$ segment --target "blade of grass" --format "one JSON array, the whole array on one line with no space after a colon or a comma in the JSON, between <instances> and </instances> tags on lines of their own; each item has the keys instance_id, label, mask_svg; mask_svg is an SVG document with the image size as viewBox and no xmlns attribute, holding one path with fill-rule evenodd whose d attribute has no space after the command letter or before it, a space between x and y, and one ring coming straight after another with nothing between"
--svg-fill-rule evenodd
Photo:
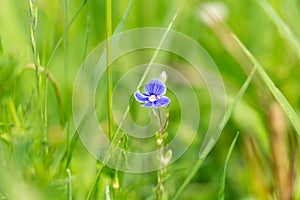
<instances>
[{"instance_id":1,"label":"blade of grass","mask_svg":"<svg viewBox=\"0 0 300 200\"><path fill-rule=\"evenodd\" d=\"M256 69L256 67L255 67L250 74L246 80L243 85L234 99L232 104L228 107L226 111L224 123L220 124L221 128L222 131L226 125L231 117L237 105L240 101L242 97L249 85L255 73ZM206 159L207 155L205 156L200 158L197 162L193 167L191 171L185 179L183 183L182 183L180 187L176 192L173 198L173 200L174 200L178 199L180 195L183 191L185 188L190 182L197 172L201 166L204 160Z\"/></svg>"},{"instance_id":2,"label":"blade of grass","mask_svg":"<svg viewBox=\"0 0 300 200\"><path fill-rule=\"evenodd\" d=\"M228 122L234 111L236 107L238 102L240 101L242 97L249 85L253 77L254 76L257 69L256 65L252 70L248 77L242 86L240 90L234 100L231 106L227 109L225 117L224 124L223 124L221 129L225 129L224 128Z\"/></svg>"},{"instance_id":3,"label":"blade of grass","mask_svg":"<svg viewBox=\"0 0 300 200\"><path fill-rule=\"evenodd\" d=\"M65 28L62 34L58 40L45 66L45 70L46 69L50 66L49 65L53 58L57 50L63 39L67 34L71 26L79 14L80 12L87 2L87 0L84 0L81 4L78 9L69 22Z\"/></svg>"},{"instance_id":4,"label":"blade of grass","mask_svg":"<svg viewBox=\"0 0 300 200\"><path fill-rule=\"evenodd\" d=\"M134 0L130 0L130 1L123 16L122 15L122 20L120 21L113 34L115 34L119 33L123 30L130 12L132 8L132 6L134 2Z\"/></svg>"},{"instance_id":5,"label":"blade of grass","mask_svg":"<svg viewBox=\"0 0 300 200\"><path fill-rule=\"evenodd\" d=\"M265 0L256 0L256 1L262 8L273 23L274 23L281 34L281 35L289 44L294 50L300 60L300 44L297 38L294 34L289 27L282 19L270 4Z\"/></svg>"},{"instance_id":6,"label":"blade of grass","mask_svg":"<svg viewBox=\"0 0 300 200\"><path fill-rule=\"evenodd\" d=\"M70 141L68 139L67 144L67 145L65 153L62 159L66 158L66 169L69 168L70 163L72 158L72 155L78 140L79 136L77 132L75 132L72 137ZM89 38L89 17L87 17L87 21L85 37L84 51L83 60L83 67L85 67L85 59L87 54L87 50ZM70 135L70 125L68 122L66 129L67 127L67 135ZM63 159L62 161L61 163L63 163ZM69 136L66 137L69 138Z\"/></svg>"},{"instance_id":7,"label":"blade of grass","mask_svg":"<svg viewBox=\"0 0 300 200\"><path fill-rule=\"evenodd\" d=\"M232 35L235 40L243 52L247 55L250 60L257 68L258 73L272 94L282 107L285 113L293 126L300 137L300 119L296 112L295 111L281 92L275 85L274 83L265 71L263 67L261 65L256 59L250 52L241 42L235 35Z\"/></svg>"},{"instance_id":8,"label":"blade of grass","mask_svg":"<svg viewBox=\"0 0 300 200\"><path fill-rule=\"evenodd\" d=\"M224 194L226 193L224 192L225 190L226 173L229 160L230 157L232 153L234 148L239 135L239 132L237 132L231 144L228 152L226 157L223 173L221 178L221 182L219 191L219 195L218 199L220 200L224 200L225 195Z\"/></svg>"}]
</instances>

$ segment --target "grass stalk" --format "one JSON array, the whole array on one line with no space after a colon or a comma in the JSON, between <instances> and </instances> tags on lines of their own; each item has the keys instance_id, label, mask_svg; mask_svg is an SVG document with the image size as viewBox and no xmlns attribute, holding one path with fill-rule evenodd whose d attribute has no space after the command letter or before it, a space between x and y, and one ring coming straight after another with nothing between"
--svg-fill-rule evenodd
<instances>
[{"instance_id":1,"label":"grass stalk","mask_svg":"<svg viewBox=\"0 0 300 200\"><path fill-rule=\"evenodd\" d=\"M55 54L58 49L58 48L65 37L67 35L70 28L73 23L83 8L87 2L87 0L83 0L83 1L76 12L75 13L70 20L67 25L64 29L63 33L62 34L58 40L45 66L46 70L48 68Z\"/></svg>"},{"instance_id":2,"label":"grass stalk","mask_svg":"<svg viewBox=\"0 0 300 200\"><path fill-rule=\"evenodd\" d=\"M135 0L131 0L128 5L124 15L123 14L122 20L118 25L115 31L114 30L114 34L118 33L122 31L126 22L131 9L134 1ZM78 133L75 133L71 141L71 146L69 154L67 156L67 162L66 166L68 167L70 164L72 156L72 153L77 142L79 137ZM101 165L102 166L98 168L97 174L94 180L94 183L91 187L88 194L87 198L86 198L87 200L91 198L93 192L101 175L103 166ZM89 16L87 19L88 24L87 22L86 38L85 43L84 60L86 56L86 51L88 43L89 31ZM103 163L106 163L108 156L106 156ZM116 140L116 135L114 135L114 140L113 138L112 143ZM102 54L101 58L103 56ZM108 153L110 151L109 149Z\"/></svg>"},{"instance_id":3,"label":"grass stalk","mask_svg":"<svg viewBox=\"0 0 300 200\"><path fill-rule=\"evenodd\" d=\"M37 47L37 28L38 12L38 8L34 0L29 0L30 14L31 19L30 28L30 38L32 51L33 55L34 65L36 72L36 87L39 95L40 93L41 82L40 66L39 57Z\"/></svg>"},{"instance_id":4,"label":"grass stalk","mask_svg":"<svg viewBox=\"0 0 300 200\"><path fill-rule=\"evenodd\" d=\"M112 93L113 89L112 76L112 66L110 65L111 57L111 51L112 51L111 47L112 25L112 5L111 0L106 0L106 52L107 70L106 68L107 74L107 99L108 103L107 106L108 118L109 136L110 140L112 140L114 136L113 118L112 103Z\"/></svg>"},{"instance_id":5,"label":"grass stalk","mask_svg":"<svg viewBox=\"0 0 300 200\"><path fill-rule=\"evenodd\" d=\"M156 200L161 200L163 195L164 190L163 185L165 170L165 166L163 162L162 162L164 158L163 152L164 144L164 132L165 134L164 125L165 123L162 122L162 118L161 113L159 107L157 110L157 114L159 121L159 125L160 129L158 133L159 136L158 137L156 143L157 143L158 155L157 155L159 162L160 165L158 170L157 173L157 185L155 190Z\"/></svg>"},{"instance_id":6,"label":"grass stalk","mask_svg":"<svg viewBox=\"0 0 300 200\"><path fill-rule=\"evenodd\" d=\"M33 56L33 61L36 74L36 88L38 97L37 99L37 103L38 103L37 107L41 109L39 114L41 119L42 119L43 124L42 131L42 136L43 144L47 144L47 79L45 82L44 92L44 96L41 95L42 79L41 69L40 65L39 54L37 48L37 31L38 11L38 7L35 1L33 0L29 0L30 14L31 19L30 28L30 38ZM45 152L47 155L48 149L47 145L45 145L45 146Z\"/></svg>"},{"instance_id":7,"label":"grass stalk","mask_svg":"<svg viewBox=\"0 0 300 200\"><path fill-rule=\"evenodd\" d=\"M222 177L221 176L221 181L219 182L221 182L220 186L218 199L220 200L224 200L225 196L225 190L226 174L227 168L231 154L232 154L234 148L239 135L239 133L238 131L234 138L231 144L227 154L224 167Z\"/></svg>"},{"instance_id":8,"label":"grass stalk","mask_svg":"<svg viewBox=\"0 0 300 200\"><path fill-rule=\"evenodd\" d=\"M107 67L106 71L107 75L107 108L108 118L109 136L110 140L113 140L114 136L113 112L112 109L112 93L113 89L112 76L112 66L110 65L112 46L111 47L112 26L112 4L111 0L106 0L106 13L105 17L106 27L106 63ZM101 165L98 169L98 171L93 184L88 194L87 199L88 200L90 199L95 189L101 175L103 167L102 163Z\"/></svg>"},{"instance_id":9,"label":"grass stalk","mask_svg":"<svg viewBox=\"0 0 300 200\"><path fill-rule=\"evenodd\" d=\"M100 163L100 168L99 166L98 171L93 183L93 184L88 193L86 200L90 200L92 197L92 196L97 184L102 172L103 166L100 162L99 165Z\"/></svg>"},{"instance_id":10,"label":"grass stalk","mask_svg":"<svg viewBox=\"0 0 300 200\"><path fill-rule=\"evenodd\" d=\"M66 169L67 175L68 173L68 177L67 192L67 198L68 200L72 200L72 177L70 169Z\"/></svg>"}]
</instances>

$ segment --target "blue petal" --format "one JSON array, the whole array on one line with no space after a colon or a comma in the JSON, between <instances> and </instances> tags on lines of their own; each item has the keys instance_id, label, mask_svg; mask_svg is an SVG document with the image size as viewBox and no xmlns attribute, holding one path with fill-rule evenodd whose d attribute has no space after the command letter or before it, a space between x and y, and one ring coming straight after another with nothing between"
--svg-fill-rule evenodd
<instances>
[{"instance_id":1,"label":"blue petal","mask_svg":"<svg viewBox=\"0 0 300 200\"><path fill-rule=\"evenodd\" d=\"M137 101L141 103L145 103L149 101L148 98L149 96L147 94L143 94L139 91L138 91L134 93L134 96Z\"/></svg>"},{"instance_id":2,"label":"blue petal","mask_svg":"<svg viewBox=\"0 0 300 200\"><path fill-rule=\"evenodd\" d=\"M142 106L145 107L153 107L154 106L154 102L150 102L150 101L146 103Z\"/></svg>"},{"instance_id":3,"label":"blue petal","mask_svg":"<svg viewBox=\"0 0 300 200\"><path fill-rule=\"evenodd\" d=\"M168 97L164 96L162 97L156 101L152 103L154 103L154 106L155 108L164 107L168 106L170 103L170 99Z\"/></svg>"},{"instance_id":4,"label":"blue petal","mask_svg":"<svg viewBox=\"0 0 300 200\"><path fill-rule=\"evenodd\" d=\"M145 87L145 92L150 95L162 96L163 95L166 93L166 86L158 79L154 79L150 81Z\"/></svg>"}]
</instances>

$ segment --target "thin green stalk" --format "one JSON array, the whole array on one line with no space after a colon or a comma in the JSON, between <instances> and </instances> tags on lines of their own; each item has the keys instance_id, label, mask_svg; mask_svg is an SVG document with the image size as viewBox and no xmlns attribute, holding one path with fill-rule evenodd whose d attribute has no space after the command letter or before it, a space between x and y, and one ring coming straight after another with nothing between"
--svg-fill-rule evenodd
<instances>
[{"instance_id":1,"label":"thin green stalk","mask_svg":"<svg viewBox=\"0 0 300 200\"><path fill-rule=\"evenodd\" d=\"M49 66L49 65L53 58L57 50L63 39L67 34L71 26L77 17L84 6L87 2L87 0L84 0L81 4L76 12L67 25L64 30L62 34L58 40L45 66L46 70Z\"/></svg>"},{"instance_id":2,"label":"thin green stalk","mask_svg":"<svg viewBox=\"0 0 300 200\"><path fill-rule=\"evenodd\" d=\"M68 159L66 161L66 168L69 168L71 162L72 156L72 154L74 150L76 145L79 138L79 134L76 132L75 131L74 135L71 140L70 143L68 151L66 150L64 158ZM67 131L69 131L69 128L70 126L68 122L67 127Z\"/></svg>"},{"instance_id":3,"label":"thin green stalk","mask_svg":"<svg viewBox=\"0 0 300 200\"><path fill-rule=\"evenodd\" d=\"M65 80L68 85L69 82L68 70L69 64L69 41L68 32L67 32L64 39L64 72ZM67 123L66 126L67 126L66 135L66 150L67 154L65 155L69 155L71 141L70 136L70 123ZM68 23L68 0L65 0L63 1L64 5L64 26L67 27Z\"/></svg>"},{"instance_id":4,"label":"thin green stalk","mask_svg":"<svg viewBox=\"0 0 300 200\"><path fill-rule=\"evenodd\" d=\"M66 169L67 175L68 173L68 177L67 192L67 198L68 200L72 200L72 177L70 169Z\"/></svg>"},{"instance_id":5,"label":"thin green stalk","mask_svg":"<svg viewBox=\"0 0 300 200\"><path fill-rule=\"evenodd\" d=\"M163 195L163 183L164 167L162 162L163 158L164 139L163 137L164 131L164 127L159 107L157 110L157 114L159 121L159 125L160 129L158 135L159 133L159 137L157 139L158 157L159 162L160 164L160 168L157 173L157 183L155 195L156 195L156 200L161 200Z\"/></svg>"},{"instance_id":6,"label":"thin green stalk","mask_svg":"<svg viewBox=\"0 0 300 200\"><path fill-rule=\"evenodd\" d=\"M31 21L30 26L30 38L33 55L34 62L34 66L36 71L36 85L38 93L39 94L40 94L41 78L40 72L40 68L39 57L37 49L37 42L36 38L37 34L36 35L37 28L38 12L38 8L34 0L29 0L30 12Z\"/></svg>"},{"instance_id":7,"label":"thin green stalk","mask_svg":"<svg viewBox=\"0 0 300 200\"><path fill-rule=\"evenodd\" d=\"M44 131L44 137L43 139L46 145L45 151L47 155L48 151L47 140L48 118L47 106L48 100L47 102L48 98L48 80L47 76L45 80L44 93L44 128L43 133Z\"/></svg>"},{"instance_id":8,"label":"thin green stalk","mask_svg":"<svg viewBox=\"0 0 300 200\"><path fill-rule=\"evenodd\" d=\"M43 130L42 128L43 136L43 142L45 145L47 142L47 94L47 79L45 83L46 84L44 90L45 93L43 97L41 95L42 77L41 73L41 69L38 50L37 49L37 29L38 11L38 7L35 1L33 0L29 0L30 14L31 19L30 30L30 38L33 56L33 61L36 74L36 87L38 96L37 100L40 113L39 114L43 122ZM47 154L48 150L48 149L46 144L45 153Z\"/></svg>"},{"instance_id":9,"label":"thin green stalk","mask_svg":"<svg viewBox=\"0 0 300 200\"><path fill-rule=\"evenodd\" d=\"M112 78L112 66L110 65L111 55L111 46L112 26L112 9L111 0L106 0L106 52L107 70L107 97L108 105L107 103L108 114L108 118L109 136L110 140L112 140L114 136L113 123L112 102L112 93L113 89Z\"/></svg>"},{"instance_id":10,"label":"thin green stalk","mask_svg":"<svg viewBox=\"0 0 300 200\"><path fill-rule=\"evenodd\" d=\"M68 32L67 32L64 39L64 62L65 78L65 79L68 84L68 70L69 62L68 64L69 46L68 48L69 44L69 41ZM66 28L68 24L68 0L64 0L64 24Z\"/></svg>"},{"instance_id":11,"label":"thin green stalk","mask_svg":"<svg viewBox=\"0 0 300 200\"><path fill-rule=\"evenodd\" d=\"M225 163L223 172L222 176L221 181L219 192L219 196L218 199L220 200L224 200L225 194L224 196L225 192L225 188L226 174L228 164L229 160L230 157L232 153L234 148L239 135L239 133L238 131L234 138L231 144L225 160Z\"/></svg>"},{"instance_id":12,"label":"thin green stalk","mask_svg":"<svg viewBox=\"0 0 300 200\"><path fill-rule=\"evenodd\" d=\"M101 163L101 165L98 169L98 171L95 179L94 180L92 187L91 187L87 196L86 200L90 200L93 194L95 188L97 184L101 174L102 172L103 166Z\"/></svg>"},{"instance_id":13,"label":"thin green stalk","mask_svg":"<svg viewBox=\"0 0 300 200\"><path fill-rule=\"evenodd\" d=\"M107 100L108 102L107 107L108 117L109 137L111 141L114 137L113 122L112 103L112 92L113 88L112 81L112 68L110 64L111 56L111 46L112 26L112 17L111 8L112 10L111 0L106 0L106 58L107 70L106 68L107 74ZM103 166L102 164L98 170L96 177L92 186L88 194L87 199L88 200L90 199L94 191L99 179L102 172Z\"/></svg>"},{"instance_id":14,"label":"thin green stalk","mask_svg":"<svg viewBox=\"0 0 300 200\"><path fill-rule=\"evenodd\" d=\"M64 155L65 155L62 160L61 163L63 163L63 160L66 159L66 168L69 168L69 166L71 162L73 152L79 138L79 136L77 132L75 132L72 138L69 142ZM89 17L87 17L87 21L85 37L84 49L83 58L83 67L85 67L85 59L87 54L87 50L89 39ZM67 127L67 131L68 135L70 135L70 133L68 133L70 128L70 124L68 123ZM67 136L68 139L70 137L68 136Z\"/></svg>"}]
</instances>

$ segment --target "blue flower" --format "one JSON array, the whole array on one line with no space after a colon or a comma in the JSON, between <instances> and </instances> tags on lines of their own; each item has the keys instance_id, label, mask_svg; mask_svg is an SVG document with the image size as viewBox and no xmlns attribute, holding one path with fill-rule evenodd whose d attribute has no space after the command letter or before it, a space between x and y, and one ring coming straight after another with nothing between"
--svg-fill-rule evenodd
<instances>
[{"instance_id":1,"label":"blue flower","mask_svg":"<svg viewBox=\"0 0 300 200\"><path fill-rule=\"evenodd\" d=\"M166 92L166 88L165 84L158 79L154 79L147 83L146 85L144 89L145 89L145 93L141 93L140 91L136 91L134 94L135 98L138 102L143 103L143 106L146 107L155 107L153 108L165 107L169 105L170 101L169 97L163 96Z\"/></svg>"}]
</instances>

